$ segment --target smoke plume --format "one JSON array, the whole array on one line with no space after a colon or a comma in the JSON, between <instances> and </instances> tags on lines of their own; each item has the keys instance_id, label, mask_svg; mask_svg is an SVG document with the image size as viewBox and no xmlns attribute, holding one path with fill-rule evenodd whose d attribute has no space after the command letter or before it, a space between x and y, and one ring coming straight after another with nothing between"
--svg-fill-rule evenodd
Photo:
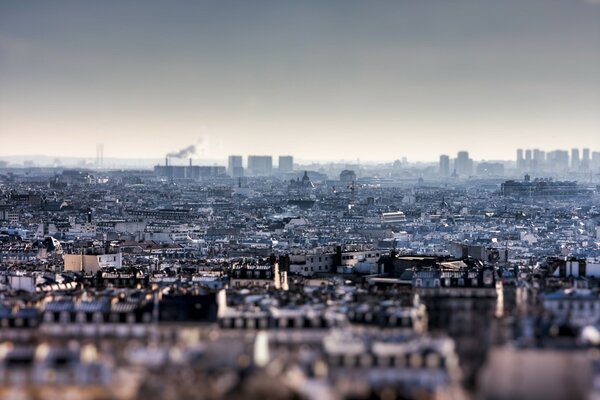
<instances>
[{"instance_id":1,"label":"smoke plume","mask_svg":"<svg viewBox=\"0 0 600 400\"><path fill-rule=\"evenodd\" d=\"M196 154L197 150L197 146L194 144L186 147L178 151L169 153L168 152L167 157L172 158L186 158Z\"/></svg>"},{"instance_id":2,"label":"smoke plume","mask_svg":"<svg viewBox=\"0 0 600 400\"><path fill-rule=\"evenodd\" d=\"M190 145L178 151L169 153L168 152L167 157L172 158L185 158L190 157L196 155L205 155L207 147L207 140L203 137L204 135L198 139L195 144Z\"/></svg>"}]
</instances>

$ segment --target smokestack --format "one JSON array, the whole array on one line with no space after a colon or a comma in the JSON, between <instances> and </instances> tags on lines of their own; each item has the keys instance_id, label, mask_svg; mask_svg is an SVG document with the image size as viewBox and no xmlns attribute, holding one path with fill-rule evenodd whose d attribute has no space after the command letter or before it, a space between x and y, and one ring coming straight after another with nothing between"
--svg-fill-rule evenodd
<instances>
[{"instance_id":1,"label":"smokestack","mask_svg":"<svg viewBox=\"0 0 600 400\"><path fill-rule=\"evenodd\" d=\"M165 166L168 166L168 157L165 157Z\"/></svg>"},{"instance_id":2,"label":"smokestack","mask_svg":"<svg viewBox=\"0 0 600 400\"><path fill-rule=\"evenodd\" d=\"M189 166L191 169L192 165L192 159L190 156L189 161Z\"/></svg>"}]
</instances>

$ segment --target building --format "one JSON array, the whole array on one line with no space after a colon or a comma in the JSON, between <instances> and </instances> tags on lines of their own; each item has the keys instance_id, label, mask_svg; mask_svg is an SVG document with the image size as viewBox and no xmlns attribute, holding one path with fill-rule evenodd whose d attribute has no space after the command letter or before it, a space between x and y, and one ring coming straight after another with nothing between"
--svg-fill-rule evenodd
<instances>
[{"instance_id":1,"label":"building","mask_svg":"<svg viewBox=\"0 0 600 400\"><path fill-rule=\"evenodd\" d=\"M381 220L382 224L395 224L402 223L406 222L406 218L405 214L401 211L396 211L394 212L386 212L382 213Z\"/></svg>"},{"instance_id":2,"label":"building","mask_svg":"<svg viewBox=\"0 0 600 400\"><path fill-rule=\"evenodd\" d=\"M466 151L459 151L455 160L455 172L460 176L469 176L473 174L473 160L469 157L469 153Z\"/></svg>"},{"instance_id":3,"label":"building","mask_svg":"<svg viewBox=\"0 0 600 400\"><path fill-rule=\"evenodd\" d=\"M442 177L448 177L450 174L450 159L448 155L440 155L439 162L439 175Z\"/></svg>"},{"instance_id":4,"label":"building","mask_svg":"<svg viewBox=\"0 0 600 400\"><path fill-rule=\"evenodd\" d=\"M63 257L65 271L78 272L95 273L101 269L99 268L113 267L120 268L122 265L122 256L120 252L119 253L94 255L74 254L64 254Z\"/></svg>"},{"instance_id":5,"label":"building","mask_svg":"<svg viewBox=\"0 0 600 400\"><path fill-rule=\"evenodd\" d=\"M477 175L490 176L504 176L504 164L497 162L483 162L478 164L476 169Z\"/></svg>"},{"instance_id":6,"label":"building","mask_svg":"<svg viewBox=\"0 0 600 400\"><path fill-rule=\"evenodd\" d=\"M356 174L354 171L350 170L343 170L340 174L340 179L341 183L348 184L350 184L356 180Z\"/></svg>"},{"instance_id":7,"label":"building","mask_svg":"<svg viewBox=\"0 0 600 400\"><path fill-rule=\"evenodd\" d=\"M308 175L308 171L305 171L303 176L302 179L298 178L295 180L290 180L289 189L314 189L314 185L310 179Z\"/></svg>"},{"instance_id":8,"label":"building","mask_svg":"<svg viewBox=\"0 0 600 400\"><path fill-rule=\"evenodd\" d=\"M188 179L191 180L201 180L209 178L226 177L226 168L223 166L202 166L192 165L191 158L189 164L190 165L156 165L154 168L154 172L157 177L172 180Z\"/></svg>"},{"instance_id":9,"label":"building","mask_svg":"<svg viewBox=\"0 0 600 400\"><path fill-rule=\"evenodd\" d=\"M590 149L588 148L584 148L582 152L581 165L581 169L584 170L589 170L590 166Z\"/></svg>"},{"instance_id":10,"label":"building","mask_svg":"<svg viewBox=\"0 0 600 400\"><path fill-rule=\"evenodd\" d=\"M242 177L243 175L243 157L239 155L230 155L228 158L228 165L227 172L230 176L235 178Z\"/></svg>"},{"instance_id":11,"label":"building","mask_svg":"<svg viewBox=\"0 0 600 400\"><path fill-rule=\"evenodd\" d=\"M533 161L532 170L537 171L543 170L545 165L545 160L546 156L545 152L538 149L534 149L533 152Z\"/></svg>"},{"instance_id":12,"label":"building","mask_svg":"<svg viewBox=\"0 0 600 400\"><path fill-rule=\"evenodd\" d=\"M554 150L556 151L549 152L546 157L548 165L552 171L563 172L569 168L569 155L568 151L564 150Z\"/></svg>"},{"instance_id":13,"label":"building","mask_svg":"<svg viewBox=\"0 0 600 400\"><path fill-rule=\"evenodd\" d=\"M501 191L504 196L517 196L521 197L526 196L567 196L588 195L592 193L588 189L577 184L577 182L571 181L555 181L551 179L537 179L531 180L529 175L525 175L524 181L520 182L512 180L505 181L501 186Z\"/></svg>"},{"instance_id":14,"label":"building","mask_svg":"<svg viewBox=\"0 0 600 400\"><path fill-rule=\"evenodd\" d=\"M528 170L532 168L533 161L532 152L529 148L525 152L525 168L528 169Z\"/></svg>"},{"instance_id":15,"label":"building","mask_svg":"<svg viewBox=\"0 0 600 400\"><path fill-rule=\"evenodd\" d=\"M278 164L279 172L292 172L293 170L293 156L279 156L279 160Z\"/></svg>"},{"instance_id":16,"label":"building","mask_svg":"<svg viewBox=\"0 0 600 400\"><path fill-rule=\"evenodd\" d=\"M249 155L248 158L248 174L256 176L266 176L271 175L272 171L272 156L265 156Z\"/></svg>"},{"instance_id":17,"label":"building","mask_svg":"<svg viewBox=\"0 0 600 400\"><path fill-rule=\"evenodd\" d=\"M591 168L596 171L599 170L600 170L600 152L592 152L591 157Z\"/></svg>"},{"instance_id":18,"label":"building","mask_svg":"<svg viewBox=\"0 0 600 400\"><path fill-rule=\"evenodd\" d=\"M287 290L287 271L280 272L279 265L276 261L273 265L239 265L232 267L232 274L230 278L231 288L251 287L269 287Z\"/></svg>"},{"instance_id":19,"label":"building","mask_svg":"<svg viewBox=\"0 0 600 400\"><path fill-rule=\"evenodd\" d=\"M571 169L575 171L579 170L581 166L581 161L579 151L579 149L575 148L574 147L571 151Z\"/></svg>"},{"instance_id":20,"label":"building","mask_svg":"<svg viewBox=\"0 0 600 400\"><path fill-rule=\"evenodd\" d=\"M520 170L524 169L524 164L523 149L517 149L516 164L518 170Z\"/></svg>"}]
</instances>

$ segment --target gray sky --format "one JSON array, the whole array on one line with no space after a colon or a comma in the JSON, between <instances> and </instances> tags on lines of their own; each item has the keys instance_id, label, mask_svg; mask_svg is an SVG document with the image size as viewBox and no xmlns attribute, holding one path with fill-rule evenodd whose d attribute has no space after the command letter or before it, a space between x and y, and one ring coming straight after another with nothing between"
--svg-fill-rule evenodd
<instances>
[{"instance_id":1,"label":"gray sky","mask_svg":"<svg viewBox=\"0 0 600 400\"><path fill-rule=\"evenodd\" d=\"M516 147L562 148L587 147L600 151L600 0L468 0L326 1L58 1L0 0L0 155L33 154L95 156L96 143L104 142L105 157L157 158L202 139L203 155L216 159L231 154L291 154L304 159L332 159L391 160L405 156L412 160L435 160L441 152L451 154L466 148L476 159L513 158Z\"/></svg>"}]
</instances>

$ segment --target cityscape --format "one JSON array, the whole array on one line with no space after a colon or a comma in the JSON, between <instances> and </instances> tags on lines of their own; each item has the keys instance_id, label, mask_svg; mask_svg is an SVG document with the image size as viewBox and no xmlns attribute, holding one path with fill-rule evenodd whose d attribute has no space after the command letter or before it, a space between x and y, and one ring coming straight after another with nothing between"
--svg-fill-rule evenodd
<instances>
[{"instance_id":1,"label":"cityscape","mask_svg":"<svg viewBox=\"0 0 600 400\"><path fill-rule=\"evenodd\" d=\"M600 8L598 0L417 1L367 2L358 0L286 1L104 1L100 2L0 0L0 400L298 399L315 400L404 399L429 400L600 399Z\"/></svg>"},{"instance_id":2,"label":"cityscape","mask_svg":"<svg viewBox=\"0 0 600 400\"><path fill-rule=\"evenodd\" d=\"M582 150L543 152L517 149L515 159L504 163L474 162L464 150L452 159L442 154L438 166L406 163L298 165L292 156L280 156L275 168L271 156L229 156L227 166L201 166L190 151L170 154L163 164L144 170L102 169L102 145L92 168L31 167L0 165L0 289L2 293L0 375L3 398L57 398L63 392L74 398L492 398L593 398L600 392L595 383L600 359L595 351L600 344L600 179L599 153Z\"/></svg>"}]
</instances>

